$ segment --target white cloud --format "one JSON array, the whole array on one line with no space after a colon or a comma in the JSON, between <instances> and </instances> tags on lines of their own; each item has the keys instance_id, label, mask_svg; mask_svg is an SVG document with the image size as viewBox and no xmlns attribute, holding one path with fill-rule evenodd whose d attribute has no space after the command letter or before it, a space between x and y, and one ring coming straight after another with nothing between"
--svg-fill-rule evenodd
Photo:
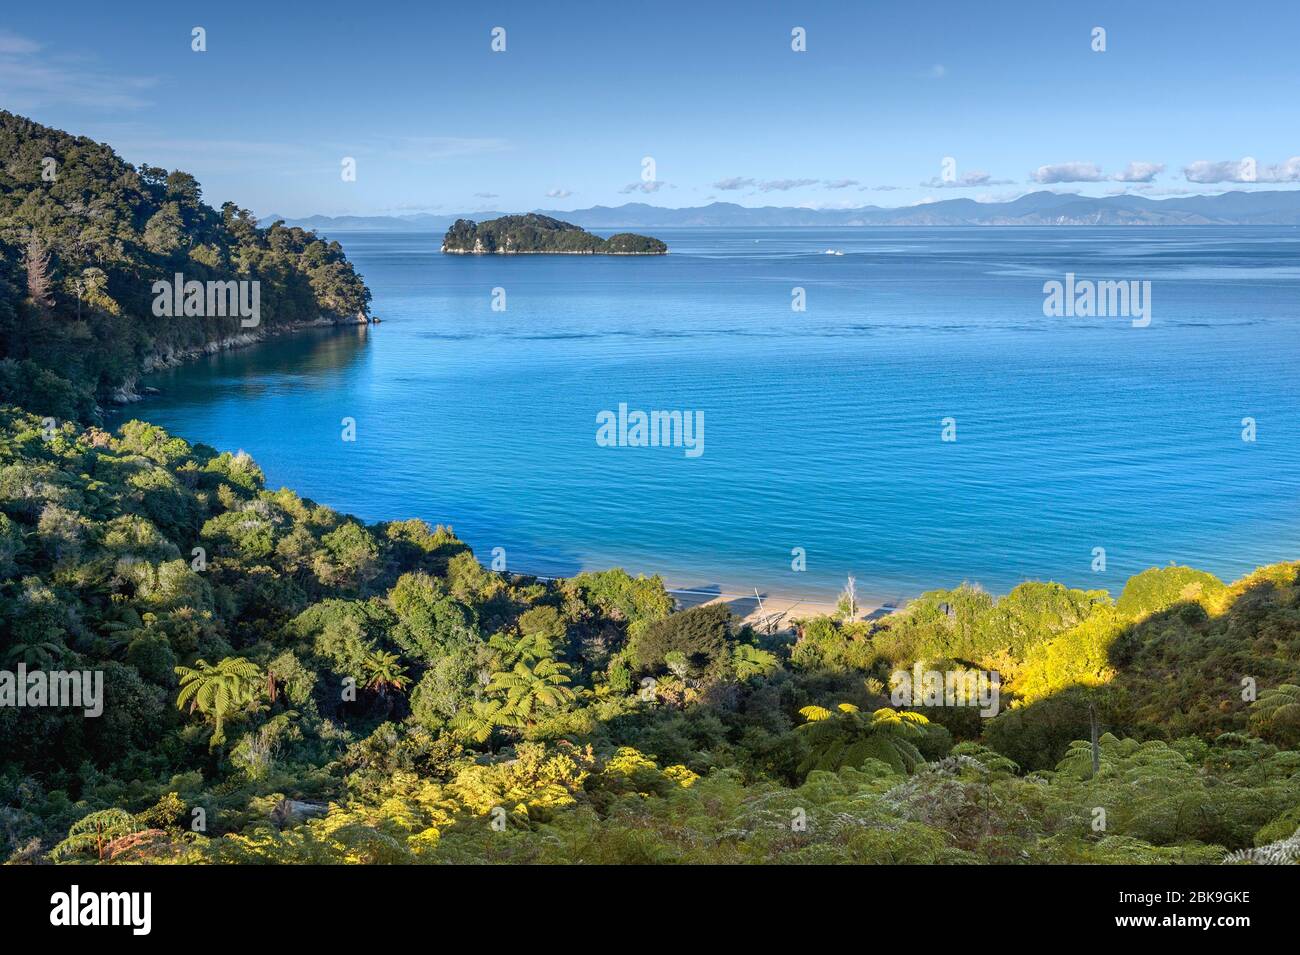
<instances>
[{"instance_id":1,"label":"white cloud","mask_svg":"<svg viewBox=\"0 0 1300 955\"><path fill-rule=\"evenodd\" d=\"M859 181L854 179L840 179L836 180L831 180L824 183L824 188L834 190L859 185Z\"/></svg>"},{"instance_id":2,"label":"white cloud","mask_svg":"<svg viewBox=\"0 0 1300 955\"><path fill-rule=\"evenodd\" d=\"M1251 156L1242 159L1214 162L1201 160L1192 163L1183 169L1184 176L1188 182L1207 184L1228 182L1233 183L1276 183L1300 181L1300 155L1286 160L1279 164L1259 166Z\"/></svg>"},{"instance_id":3,"label":"white cloud","mask_svg":"<svg viewBox=\"0 0 1300 955\"><path fill-rule=\"evenodd\" d=\"M936 177L918 184L926 188L959 188L982 187L1012 184L1013 180L994 180L989 173L981 171L973 171L951 181L942 180Z\"/></svg>"},{"instance_id":4,"label":"white cloud","mask_svg":"<svg viewBox=\"0 0 1300 955\"><path fill-rule=\"evenodd\" d=\"M386 159L394 159L406 162L428 162L440 159L462 157L509 150L512 146L508 140L494 137L421 136L375 136L378 145L374 148L357 148L360 153L382 153Z\"/></svg>"},{"instance_id":5,"label":"white cloud","mask_svg":"<svg viewBox=\"0 0 1300 955\"><path fill-rule=\"evenodd\" d=\"M0 84L6 109L29 113L56 105L70 105L105 110L121 110L140 109L151 104L142 94L157 83L154 78L106 73L83 60L52 54L36 42L8 31L0 31Z\"/></svg>"},{"instance_id":6,"label":"white cloud","mask_svg":"<svg viewBox=\"0 0 1300 955\"><path fill-rule=\"evenodd\" d=\"M304 145L259 141L160 136L153 130L135 123L120 124L93 124L83 131L88 135L111 143L115 151L129 162L189 171L203 180L212 173L250 171L300 173L303 168L320 164L324 161ZM345 153L340 151L330 162L334 168Z\"/></svg>"},{"instance_id":7,"label":"white cloud","mask_svg":"<svg viewBox=\"0 0 1300 955\"><path fill-rule=\"evenodd\" d=\"M1160 173L1165 169L1165 165L1161 163L1156 163L1133 161L1128 163L1124 171L1117 173L1111 178L1115 181L1120 182L1149 183Z\"/></svg>"},{"instance_id":8,"label":"white cloud","mask_svg":"<svg viewBox=\"0 0 1300 955\"><path fill-rule=\"evenodd\" d=\"M1260 170L1257 181L1275 183L1300 181L1300 155L1288 159L1277 165L1267 166Z\"/></svg>"},{"instance_id":9,"label":"white cloud","mask_svg":"<svg viewBox=\"0 0 1300 955\"><path fill-rule=\"evenodd\" d=\"M1183 169L1186 181L1200 183L1242 182L1253 181L1256 177L1252 171L1254 166L1253 160L1212 162L1201 160L1192 163Z\"/></svg>"},{"instance_id":10,"label":"white cloud","mask_svg":"<svg viewBox=\"0 0 1300 955\"><path fill-rule=\"evenodd\" d=\"M573 192L567 189L561 188L557 188L546 191L546 198L559 199L567 198L573 195Z\"/></svg>"},{"instance_id":11,"label":"white cloud","mask_svg":"<svg viewBox=\"0 0 1300 955\"><path fill-rule=\"evenodd\" d=\"M735 191L752 188L762 192L787 191L817 184L821 180L808 178L796 179L756 180L749 177L731 177L713 183L713 188L724 191ZM828 183L828 188L841 188L845 186L855 184L855 180L835 180L841 185L832 185Z\"/></svg>"},{"instance_id":12,"label":"white cloud","mask_svg":"<svg viewBox=\"0 0 1300 955\"><path fill-rule=\"evenodd\" d=\"M0 30L0 54L14 54L21 55L37 53L40 49L40 45L36 42L7 31Z\"/></svg>"},{"instance_id":13,"label":"white cloud","mask_svg":"<svg viewBox=\"0 0 1300 955\"><path fill-rule=\"evenodd\" d=\"M788 191L816 184L820 180L814 179L781 179L758 182L758 189L763 192L780 191Z\"/></svg>"},{"instance_id":14,"label":"white cloud","mask_svg":"<svg viewBox=\"0 0 1300 955\"><path fill-rule=\"evenodd\" d=\"M1110 181L1130 183L1151 183L1165 168L1165 164L1131 160L1123 170L1112 175L1105 174L1096 163L1073 162L1041 166L1031 174L1031 180L1043 184Z\"/></svg>"},{"instance_id":15,"label":"white cloud","mask_svg":"<svg viewBox=\"0 0 1300 955\"><path fill-rule=\"evenodd\" d=\"M1095 182L1104 181L1106 177L1095 163L1070 162L1069 163L1042 165L1030 175L1033 181L1044 184L1072 182Z\"/></svg>"},{"instance_id":16,"label":"white cloud","mask_svg":"<svg viewBox=\"0 0 1300 955\"><path fill-rule=\"evenodd\" d=\"M619 190L620 194L627 194L635 192L640 192L648 194L656 193L662 188L666 186L671 188L671 184L664 181L656 180L650 180L631 183Z\"/></svg>"}]
</instances>

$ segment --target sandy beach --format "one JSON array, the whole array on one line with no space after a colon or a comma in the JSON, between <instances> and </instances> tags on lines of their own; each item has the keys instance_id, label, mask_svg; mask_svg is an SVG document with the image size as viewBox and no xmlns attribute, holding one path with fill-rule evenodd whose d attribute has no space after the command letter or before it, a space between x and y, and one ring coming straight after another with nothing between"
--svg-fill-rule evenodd
<instances>
[{"instance_id":1,"label":"sandy beach","mask_svg":"<svg viewBox=\"0 0 1300 955\"><path fill-rule=\"evenodd\" d=\"M668 592L676 599L678 610L715 603L725 603L742 622L760 629L789 630L793 621L821 615L836 615L836 602L821 596L802 596L760 592L747 594L721 591L713 588L697 589L669 587ZM888 614L899 608L896 604L861 601L858 610L858 619L874 619Z\"/></svg>"},{"instance_id":2,"label":"sandy beach","mask_svg":"<svg viewBox=\"0 0 1300 955\"><path fill-rule=\"evenodd\" d=\"M769 591L752 590L747 594L718 585L694 586L665 586L666 592L675 599L677 611L717 603L725 603L742 623L773 632L792 630L792 621L824 615L838 616L837 601L822 594L781 594ZM882 600L859 595L856 620L873 620L893 613L905 606L906 600ZM552 581L562 579L554 576L526 575L535 580Z\"/></svg>"}]
</instances>

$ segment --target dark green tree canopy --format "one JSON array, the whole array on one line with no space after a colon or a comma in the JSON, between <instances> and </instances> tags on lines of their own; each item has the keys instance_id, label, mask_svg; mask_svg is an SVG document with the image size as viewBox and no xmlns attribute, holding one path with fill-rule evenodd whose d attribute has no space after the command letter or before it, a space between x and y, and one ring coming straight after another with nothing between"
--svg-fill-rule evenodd
<instances>
[{"instance_id":1,"label":"dark green tree canopy","mask_svg":"<svg viewBox=\"0 0 1300 955\"><path fill-rule=\"evenodd\" d=\"M535 213L507 216L479 223L466 219L459 219L449 228L443 240L442 251L451 253L506 254L535 253L603 254L627 254L646 255L667 253L667 245L660 240L630 233L622 233L603 239L570 223Z\"/></svg>"},{"instance_id":2,"label":"dark green tree canopy","mask_svg":"<svg viewBox=\"0 0 1300 955\"><path fill-rule=\"evenodd\" d=\"M194 350L247 332L237 317L155 317L153 283L181 273L187 281L256 281L260 283L260 335L288 326L319 321L355 321L369 310L370 293L337 243L279 222L262 229L249 212L227 202L218 212L203 202L199 183L188 173L127 164L109 147L0 110L0 400L22 401L31 410L63 417L92 418L97 404L125 385L132 386L146 360Z\"/></svg>"}]
</instances>

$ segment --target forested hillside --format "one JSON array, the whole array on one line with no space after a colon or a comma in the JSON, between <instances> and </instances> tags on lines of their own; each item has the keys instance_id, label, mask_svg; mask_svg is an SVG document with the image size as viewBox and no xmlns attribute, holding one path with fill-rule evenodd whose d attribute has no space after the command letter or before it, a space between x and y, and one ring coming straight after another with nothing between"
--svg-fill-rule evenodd
<instances>
[{"instance_id":1,"label":"forested hillside","mask_svg":"<svg viewBox=\"0 0 1300 955\"><path fill-rule=\"evenodd\" d=\"M238 334L239 320L159 320L149 309L149 283L160 273L256 276L267 285L265 322L279 326L365 310L368 294L337 246L295 229L259 228L236 207L207 208L190 176L125 166L107 148L0 113L0 832L0 857L14 863L237 862L1207 862L1296 858L1300 820L1300 563L1274 564L1232 584L1187 567L1154 568L1132 578L1119 596L1030 581L997 598L972 585L926 594L887 618L813 617L789 631L755 633L718 604L677 612L661 581L612 570L548 582L486 570L450 529L409 520L370 525L266 483L253 459L185 441L141 420L103 431L94 405L157 357ZM1001 702L988 716L971 706L892 702L891 679L900 671L1001 675ZM17 673L85 670L103 675L103 709L12 704ZM45 155L58 158L58 179L40 178Z\"/></svg>"},{"instance_id":2,"label":"forested hillside","mask_svg":"<svg viewBox=\"0 0 1300 955\"><path fill-rule=\"evenodd\" d=\"M276 222L262 229L248 211L227 202L217 211L202 201L199 183L189 173L127 164L107 146L0 110L0 400L22 401L29 410L61 417L87 417L115 393L129 395L139 373L155 363L244 336L270 334L282 328L316 321L353 321L368 310L370 294L336 243ZM235 317L161 317L153 315L153 282L172 279L179 272L188 281L246 280L260 282L260 317L255 331Z\"/></svg>"},{"instance_id":3,"label":"forested hillside","mask_svg":"<svg viewBox=\"0 0 1300 955\"><path fill-rule=\"evenodd\" d=\"M105 712L0 708L0 853L16 861L328 861L1195 862L1290 837L1300 822L1300 695L1294 671L1300 648L1300 564L1274 565L1230 586L1185 567L1158 568L1134 578L1120 597L1028 582L998 600L973 587L928 594L897 615L874 622L804 621L796 636L754 634L718 605L675 613L660 581L612 571L548 583L486 571L448 529L408 521L369 526L284 490L269 491L252 459L191 444L137 421L111 434L66 423L52 432L42 420L11 408L0 414L0 666L104 671ZM885 684L891 671L919 660L940 668L989 667L1004 673L1002 713L986 720L967 707L891 708ZM1089 705L1099 718L1098 769L1093 773ZM1257 699L1243 700L1244 678L1258 681Z\"/></svg>"}]
</instances>

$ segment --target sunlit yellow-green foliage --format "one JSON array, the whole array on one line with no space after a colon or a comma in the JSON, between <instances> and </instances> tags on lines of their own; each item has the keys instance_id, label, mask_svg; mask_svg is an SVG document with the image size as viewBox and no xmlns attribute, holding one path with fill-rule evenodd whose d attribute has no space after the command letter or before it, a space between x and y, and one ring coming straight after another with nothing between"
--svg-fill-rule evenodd
<instances>
[{"instance_id":1,"label":"sunlit yellow-green foliage","mask_svg":"<svg viewBox=\"0 0 1300 955\"><path fill-rule=\"evenodd\" d=\"M998 599L972 586L928 594L896 615L873 621L804 620L795 634L757 635L717 605L676 613L662 582L614 570L547 583L483 568L451 531L410 520L369 526L284 490L270 491L252 459L186 443L140 421L109 433L64 422L50 433L41 419L10 408L0 410L0 652L6 665L101 668L109 703L101 720L53 710L32 721L0 706L0 797L5 857L15 862L539 863L556 862L1191 863L1285 840L1300 826L1300 768L1295 715L1300 704L1300 563L1270 566L1228 586L1190 568L1162 567L1137 576L1120 597L1031 582ZM890 673L916 664L942 670L996 669L1002 674L1000 714L984 719L974 707L890 705Z\"/></svg>"},{"instance_id":2,"label":"sunlit yellow-green foliage","mask_svg":"<svg viewBox=\"0 0 1300 955\"><path fill-rule=\"evenodd\" d=\"M1126 627L1177 604L1201 606L1207 613L1219 613L1225 608L1229 589L1211 575L1185 567L1151 568L1131 579L1115 606L1101 605L1079 624L1049 639L1031 646L1018 677L1010 687L1026 703L1045 698L1072 686L1095 687L1109 682L1115 673L1110 653L1113 644Z\"/></svg>"},{"instance_id":3,"label":"sunlit yellow-green foliage","mask_svg":"<svg viewBox=\"0 0 1300 955\"><path fill-rule=\"evenodd\" d=\"M407 519L371 525L266 483L252 457L187 442L141 420L105 432L97 402L134 382L146 359L204 347L239 330L237 318L200 325L150 322L146 275L253 276L275 291L263 297L267 329L365 310L370 296L337 245L277 223L264 230L238 206L208 207L191 175L122 163L109 149L0 111L0 352L0 667L91 669L103 675L105 711L92 720L73 709L0 707L0 858L15 863L1164 863L1272 860L1300 828L1300 561L1264 567L1231 584L1188 566L1153 567L1133 577L1119 595L1030 580L997 597L972 584L925 593L895 614L865 622L822 617L797 622L795 633L756 634L720 603L678 611L662 580L612 569L552 582L488 570L450 528ZM1000 712L990 718L974 706L893 704L890 674L916 666L945 672L998 671ZM37 181L43 156L60 158L58 183Z\"/></svg>"},{"instance_id":4,"label":"sunlit yellow-green foliage","mask_svg":"<svg viewBox=\"0 0 1300 955\"><path fill-rule=\"evenodd\" d=\"M1109 656L1110 647L1123 628L1124 620L1112 607L1105 606L1098 609L1087 619L1059 635L1032 646L1028 651L1018 675L1006 688L1015 691L1024 704L1046 698L1065 689L1076 686L1093 687L1107 683L1115 675Z\"/></svg>"}]
</instances>

